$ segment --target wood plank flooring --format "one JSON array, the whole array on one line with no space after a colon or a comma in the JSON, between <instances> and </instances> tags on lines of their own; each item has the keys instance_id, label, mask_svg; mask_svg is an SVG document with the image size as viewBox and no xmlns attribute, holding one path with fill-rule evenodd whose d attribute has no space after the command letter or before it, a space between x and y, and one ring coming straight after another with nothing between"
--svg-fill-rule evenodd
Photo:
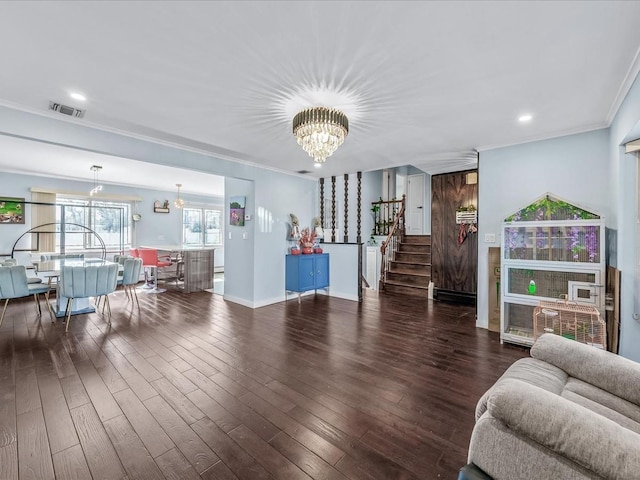
<instances>
[{"instance_id":1,"label":"wood plank flooring","mask_svg":"<svg viewBox=\"0 0 640 480\"><path fill-rule=\"evenodd\" d=\"M74 316L67 334L61 321L51 322L46 312L40 322L30 301L11 301L0 334L0 476L1 480L50 479L323 479L457 479L457 470L465 463L475 405L479 397L513 361L529 354L526 349L499 344L498 335L475 327L474 311L471 307L367 293L363 304L319 295L251 310L205 292L186 294L170 290L159 295L141 294L139 309L120 292L111 296L112 327L100 313Z\"/></svg>"}]
</instances>

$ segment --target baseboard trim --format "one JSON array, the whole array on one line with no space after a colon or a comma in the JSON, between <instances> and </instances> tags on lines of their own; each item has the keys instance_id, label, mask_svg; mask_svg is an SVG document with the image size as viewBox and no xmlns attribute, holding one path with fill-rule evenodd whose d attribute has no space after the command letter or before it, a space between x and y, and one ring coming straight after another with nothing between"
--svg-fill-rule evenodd
<instances>
[{"instance_id":1,"label":"baseboard trim","mask_svg":"<svg viewBox=\"0 0 640 480\"><path fill-rule=\"evenodd\" d=\"M358 302L359 300L357 295L341 292L337 292L331 289L327 292L323 290L318 290L317 293L321 295L323 295L354 301Z\"/></svg>"},{"instance_id":2,"label":"baseboard trim","mask_svg":"<svg viewBox=\"0 0 640 480\"><path fill-rule=\"evenodd\" d=\"M284 301L296 301L298 293L288 291L285 297L275 297L254 302L249 300L225 294L223 296L223 300L235 303L254 309L277 303ZM358 302L358 296L356 295L340 292L330 291L328 292L322 288L314 292L313 290L301 293L302 298L303 297L316 294L320 295L324 295Z\"/></svg>"},{"instance_id":3,"label":"baseboard trim","mask_svg":"<svg viewBox=\"0 0 640 480\"><path fill-rule=\"evenodd\" d=\"M474 293L462 292L449 290L436 288L434 291L434 299L438 301L457 303L474 306L476 306L476 294Z\"/></svg>"},{"instance_id":4,"label":"baseboard trim","mask_svg":"<svg viewBox=\"0 0 640 480\"><path fill-rule=\"evenodd\" d=\"M250 308L254 308L253 303L253 302L246 299L241 298L232 296L227 294L223 294L223 299L226 301L230 301L230 302L239 304Z\"/></svg>"}]
</instances>

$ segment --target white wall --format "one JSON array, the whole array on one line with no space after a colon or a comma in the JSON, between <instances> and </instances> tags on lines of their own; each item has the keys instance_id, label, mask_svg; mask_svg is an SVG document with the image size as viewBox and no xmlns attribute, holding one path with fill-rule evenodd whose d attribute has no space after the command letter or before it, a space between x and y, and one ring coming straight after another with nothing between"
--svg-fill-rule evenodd
<instances>
[{"instance_id":1,"label":"white wall","mask_svg":"<svg viewBox=\"0 0 640 480\"><path fill-rule=\"evenodd\" d=\"M329 253L330 263L330 278L329 295L354 301L358 301L358 285L360 280L358 274L358 260L357 245L347 244L326 244L322 246L324 253ZM317 293L324 293L322 290Z\"/></svg>"},{"instance_id":2,"label":"white wall","mask_svg":"<svg viewBox=\"0 0 640 480\"><path fill-rule=\"evenodd\" d=\"M313 210L317 202L316 180L302 180L294 178L284 181L283 175L268 171L263 171L259 181L255 181L255 221L253 225L255 231L254 282L254 307L285 300L285 258L289 244L288 237L290 221L290 213L294 213L298 216L301 228L313 226L313 218L319 214Z\"/></svg>"},{"instance_id":3,"label":"white wall","mask_svg":"<svg viewBox=\"0 0 640 480\"><path fill-rule=\"evenodd\" d=\"M254 299L254 278L255 220L246 221L244 226L230 226L230 211L229 206L231 197L241 196L245 197L245 214L254 217L255 207L255 195L254 182L240 179L225 178L225 228L226 232L225 247L225 253L228 259L228 267L225 271L224 299L252 307Z\"/></svg>"},{"instance_id":4,"label":"white wall","mask_svg":"<svg viewBox=\"0 0 640 480\"><path fill-rule=\"evenodd\" d=\"M636 276L640 255L637 251L638 187L638 161L635 156L624 154L623 141L631 139L640 119L640 78L636 79L619 109L610 128L587 133L484 152L480 153L479 217L478 326L487 327L487 247L493 245L483 243L484 233L495 233L499 240L500 220L546 191L552 192L569 200L600 212L605 216L607 227L615 231L616 245L611 245L611 264L621 270L620 355L640 362L640 322L634 319L635 304L640 298Z\"/></svg>"},{"instance_id":5,"label":"white wall","mask_svg":"<svg viewBox=\"0 0 640 480\"><path fill-rule=\"evenodd\" d=\"M612 218L612 227L617 229L617 255L611 260L621 272L620 355L640 362L640 323L632 318L635 308L634 302L640 295L637 285L636 273L640 255L637 251L637 225L638 213L637 209L638 181L638 160L632 155L625 155L622 143L635 127L640 119L640 77L637 77L616 115L610 128L609 151L611 177L610 182L611 201L616 213Z\"/></svg>"},{"instance_id":6,"label":"white wall","mask_svg":"<svg viewBox=\"0 0 640 480\"><path fill-rule=\"evenodd\" d=\"M481 152L479 161L478 262L477 326L488 328L488 247L501 247L501 225L504 218L548 192L603 215L608 223L611 212L609 191L608 128L585 133ZM496 243L485 243L485 234L495 234Z\"/></svg>"},{"instance_id":7,"label":"white wall","mask_svg":"<svg viewBox=\"0 0 640 480\"><path fill-rule=\"evenodd\" d=\"M136 245L181 244L182 222L182 210L176 209L171 206L168 214L153 212L153 205L156 200L169 200L171 204L177 193L115 185L104 184L103 194L142 198L135 209L143 216L140 221L132 224L132 245ZM84 195L91 189L93 183L54 178L14 174L3 172L0 175L0 191L3 196L23 198L27 201L31 200L31 188L36 187ZM30 205L26 205L26 223L22 225L0 225L0 253L10 253L14 243L19 236L31 227ZM221 205L225 202L222 197L209 197L197 195L181 194L186 203ZM224 265L223 258L216 255L216 266L220 267Z\"/></svg>"},{"instance_id":8,"label":"white wall","mask_svg":"<svg viewBox=\"0 0 640 480\"><path fill-rule=\"evenodd\" d=\"M256 240L256 220L251 221L247 231L254 246L255 258L252 268L244 266L239 270L244 280L232 286L229 295L234 296L239 302L252 307L258 306L284 298L284 283L286 240L283 227L288 220L288 213L295 207L301 217L311 218L314 213L317 180L267 170L248 163L238 163L210 154L189 150L83 126L80 121L65 121L6 108L0 106L0 132L97 152L158 164L190 169L253 182L251 214L255 217L260 213L266 218L272 218L267 223L274 222L267 233L260 231ZM234 255L225 248L225 277L232 274ZM225 193L226 197L235 194L233 190ZM225 295L229 288L225 280Z\"/></svg>"}]
</instances>

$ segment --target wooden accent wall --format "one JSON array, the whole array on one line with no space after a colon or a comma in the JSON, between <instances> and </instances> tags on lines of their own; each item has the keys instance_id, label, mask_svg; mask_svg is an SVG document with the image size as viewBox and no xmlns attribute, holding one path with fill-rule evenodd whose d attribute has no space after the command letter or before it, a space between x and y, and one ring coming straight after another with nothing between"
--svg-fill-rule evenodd
<instances>
[{"instance_id":1,"label":"wooden accent wall","mask_svg":"<svg viewBox=\"0 0 640 480\"><path fill-rule=\"evenodd\" d=\"M477 251L478 233L468 233L463 245L458 244L459 225L456 224L456 209L461 206L473 205L478 208L477 184L467 185L466 180L467 174L478 170L432 175L431 237L432 247L432 280L436 288L451 292L474 295L477 293Z\"/></svg>"}]
</instances>

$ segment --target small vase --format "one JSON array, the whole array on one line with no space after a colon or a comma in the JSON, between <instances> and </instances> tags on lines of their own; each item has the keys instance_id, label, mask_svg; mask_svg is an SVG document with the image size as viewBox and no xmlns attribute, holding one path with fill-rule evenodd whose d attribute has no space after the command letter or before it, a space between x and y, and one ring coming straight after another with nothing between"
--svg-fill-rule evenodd
<instances>
[{"instance_id":1,"label":"small vase","mask_svg":"<svg viewBox=\"0 0 640 480\"><path fill-rule=\"evenodd\" d=\"M296 248L291 248L290 253L292 255L300 255L301 252L299 248L295 247Z\"/></svg>"},{"instance_id":2,"label":"small vase","mask_svg":"<svg viewBox=\"0 0 640 480\"><path fill-rule=\"evenodd\" d=\"M302 254L311 254L313 253L313 249L312 247L308 247L304 246L302 248Z\"/></svg>"}]
</instances>

